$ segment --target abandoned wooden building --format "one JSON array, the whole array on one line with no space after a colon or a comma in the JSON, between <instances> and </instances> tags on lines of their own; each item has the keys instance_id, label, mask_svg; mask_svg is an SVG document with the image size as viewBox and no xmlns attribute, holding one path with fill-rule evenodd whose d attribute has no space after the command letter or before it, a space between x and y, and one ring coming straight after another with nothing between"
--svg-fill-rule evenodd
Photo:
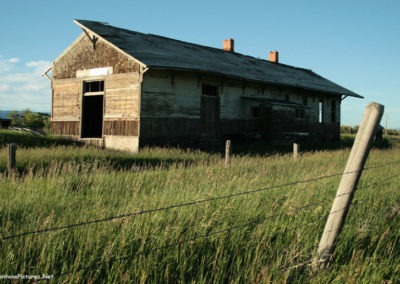
<instances>
[{"instance_id":1,"label":"abandoned wooden building","mask_svg":"<svg viewBox=\"0 0 400 284\"><path fill-rule=\"evenodd\" d=\"M222 49L203 46L155 35L136 32L93 21L73 20L84 31L52 64L45 74L51 79L52 91L51 129L53 133L70 136L82 140L96 141L104 147L134 151L145 145L169 144L194 145L204 142L220 141L229 137L259 137L271 141L290 136L304 137L318 141L339 139L341 101L348 96L360 98L363 97L330 81L309 70L279 63L277 51L271 52L269 60L258 59L235 52L233 39L224 40Z\"/></svg>"}]
</instances>

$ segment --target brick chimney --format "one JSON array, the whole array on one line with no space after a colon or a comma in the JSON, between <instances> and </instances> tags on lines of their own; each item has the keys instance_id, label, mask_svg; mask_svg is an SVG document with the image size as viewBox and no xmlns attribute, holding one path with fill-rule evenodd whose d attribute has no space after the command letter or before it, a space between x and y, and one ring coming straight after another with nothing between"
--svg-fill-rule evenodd
<instances>
[{"instance_id":1,"label":"brick chimney","mask_svg":"<svg viewBox=\"0 0 400 284\"><path fill-rule=\"evenodd\" d=\"M224 40L223 43L223 48L225 51L234 52L234 39L229 38L229 39Z\"/></svg>"},{"instance_id":2,"label":"brick chimney","mask_svg":"<svg viewBox=\"0 0 400 284\"><path fill-rule=\"evenodd\" d=\"M279 63L279 52L275 50L276 51L273 51L269 52L269 61L275 63Z\"/></svg>"}]
</instances>

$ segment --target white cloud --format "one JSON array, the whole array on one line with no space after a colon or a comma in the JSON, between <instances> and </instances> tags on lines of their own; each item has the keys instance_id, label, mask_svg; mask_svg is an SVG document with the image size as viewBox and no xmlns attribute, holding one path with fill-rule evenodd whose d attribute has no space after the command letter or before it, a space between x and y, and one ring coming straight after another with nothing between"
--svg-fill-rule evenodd
<instances>
[{"instance_id":1,"label":"white cloud","mask_svg":"<svg viewBox=\"0 0 400 284\"><path fill-rule=\"evenodd\" d=\"M0 74L3 74L9 72L13 69L15 64L18 62L19 62L19 58L17 58L3 59L1 55L0 56Z\"/></svg>"},{"instance_id":2,"label":"white cloud","mask_svg":"<svg viewBox=\"0 0 400 284\"><path fill-rule=\"evenodd\" d=\"M0 92L5 91L7 91L10 87L8 85L4 84L0 84Z\"/></svg>"},{"instance_id":3,"label":"white cloud","mask_svg":"<svg viewBox=\"0 0 400 284\"><path fill-rule=\"evenodd\" d=\"M51 63L47 61L31 61L26 64L27 67L31 67L35 68L35 73L40 74L40 75L44 73L43 72L47 70Z\"/></svg>"},{"instance_id":4,"label":"white cloud","mask_svg":"<svg viewBox=\"0 0 400 284\"><path fill-rule=\"evenodd\" d=\"M7 60L9 63L16 63L20 61L20 59L18 58L11 58Z\"/></svg>"},{"instance_id":5,"label":"white cloud","mask_svg":"<svg viewBox=\"0 0 400 284\"><path fill-rule=\"evenodd\" d=\"M41 75L50 64L49 62L41 60L28 62L25 64L21 62L19 58L5 58L0 55L0 74L1 78L0 91L0 110L20 110L28 108L35 111L50 111L51 105L51 96L50 83L48 79L41 76Z\"/></svg>"}]
</instances>

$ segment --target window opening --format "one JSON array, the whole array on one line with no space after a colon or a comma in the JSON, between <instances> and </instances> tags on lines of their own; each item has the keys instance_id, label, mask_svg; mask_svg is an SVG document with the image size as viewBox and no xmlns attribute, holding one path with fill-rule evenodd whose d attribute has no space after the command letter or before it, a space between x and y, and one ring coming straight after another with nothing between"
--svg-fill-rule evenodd
<instances>
[{"instance_id":1,"label":"window opening","mask_svg":"<svg viewBox=\"0 0 400 284\"><path fill-rule=\"evenodd\" d=\"M321 99L319 102L319 123L323 123L324 110L323 107L323 102Z\"/></svg>"},{"instance_id":2,"label":"window opening","mask_svg":"<svg viewBox=\"0 0 400 284\"><path fill-rule=\"evenodd\" d=\"M256 106L258 107L253 107L252 110L252 117L255 118L261 118L262 114L262 111L261 106Z\"/></svg>"},{"instance_id":3,"label":"window opening","mask_svg":"<svg viewBox=\"0 0 400 284\"><path fill-rule=\"evenodd\" d=\"M296 109L296 118L305 118L305 110L303 109Z\"/></svg>"},{"instance_id":4,"label":"window opening","mask_svg":"<svg viewBox=\"0 0 400 284\"><path fill-rule=\"evenodd\" d=\"M88 82L84 82L83 91L85 93L103 92L104 92L104 81L90 81Z\"/></svg>"},{"instance_id":5,"label":"window opening","mask_svg":"<svg viewBox=\"0 0 400 284\"><path fill-rule=\"evenodd\" d=\"M218 87L216 86L203 84L202 87L202 95L213 96L218 96Z\"/></svg>"}]
</instances>

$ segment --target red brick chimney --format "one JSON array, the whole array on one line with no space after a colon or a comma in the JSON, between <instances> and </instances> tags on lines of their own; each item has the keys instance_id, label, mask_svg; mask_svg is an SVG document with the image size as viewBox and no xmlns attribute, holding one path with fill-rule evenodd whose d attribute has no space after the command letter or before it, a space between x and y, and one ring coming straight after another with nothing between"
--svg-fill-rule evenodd
<instances>
[{"instance_id":1,"label":"red brick chimney","mask_svg":"<svg viewBox=\"0 0 400 284\"><path fill-rule=\"evenodd\" d=\"M273 51L269 52L269 61L275 63L279 63L279 52L275 50L276 51Z\"/></svg>"},{"instance_id":2,"label":"red brick chimney","mask_svg":"<svg viewBox=\"0 0 400 284\"><path fill-rule=\"evenodd\" d=\"M223 48L225 51L234 52L234 39L229 38L229 39L224 40L223 43Z\"/></svg>"}]
</instances>

